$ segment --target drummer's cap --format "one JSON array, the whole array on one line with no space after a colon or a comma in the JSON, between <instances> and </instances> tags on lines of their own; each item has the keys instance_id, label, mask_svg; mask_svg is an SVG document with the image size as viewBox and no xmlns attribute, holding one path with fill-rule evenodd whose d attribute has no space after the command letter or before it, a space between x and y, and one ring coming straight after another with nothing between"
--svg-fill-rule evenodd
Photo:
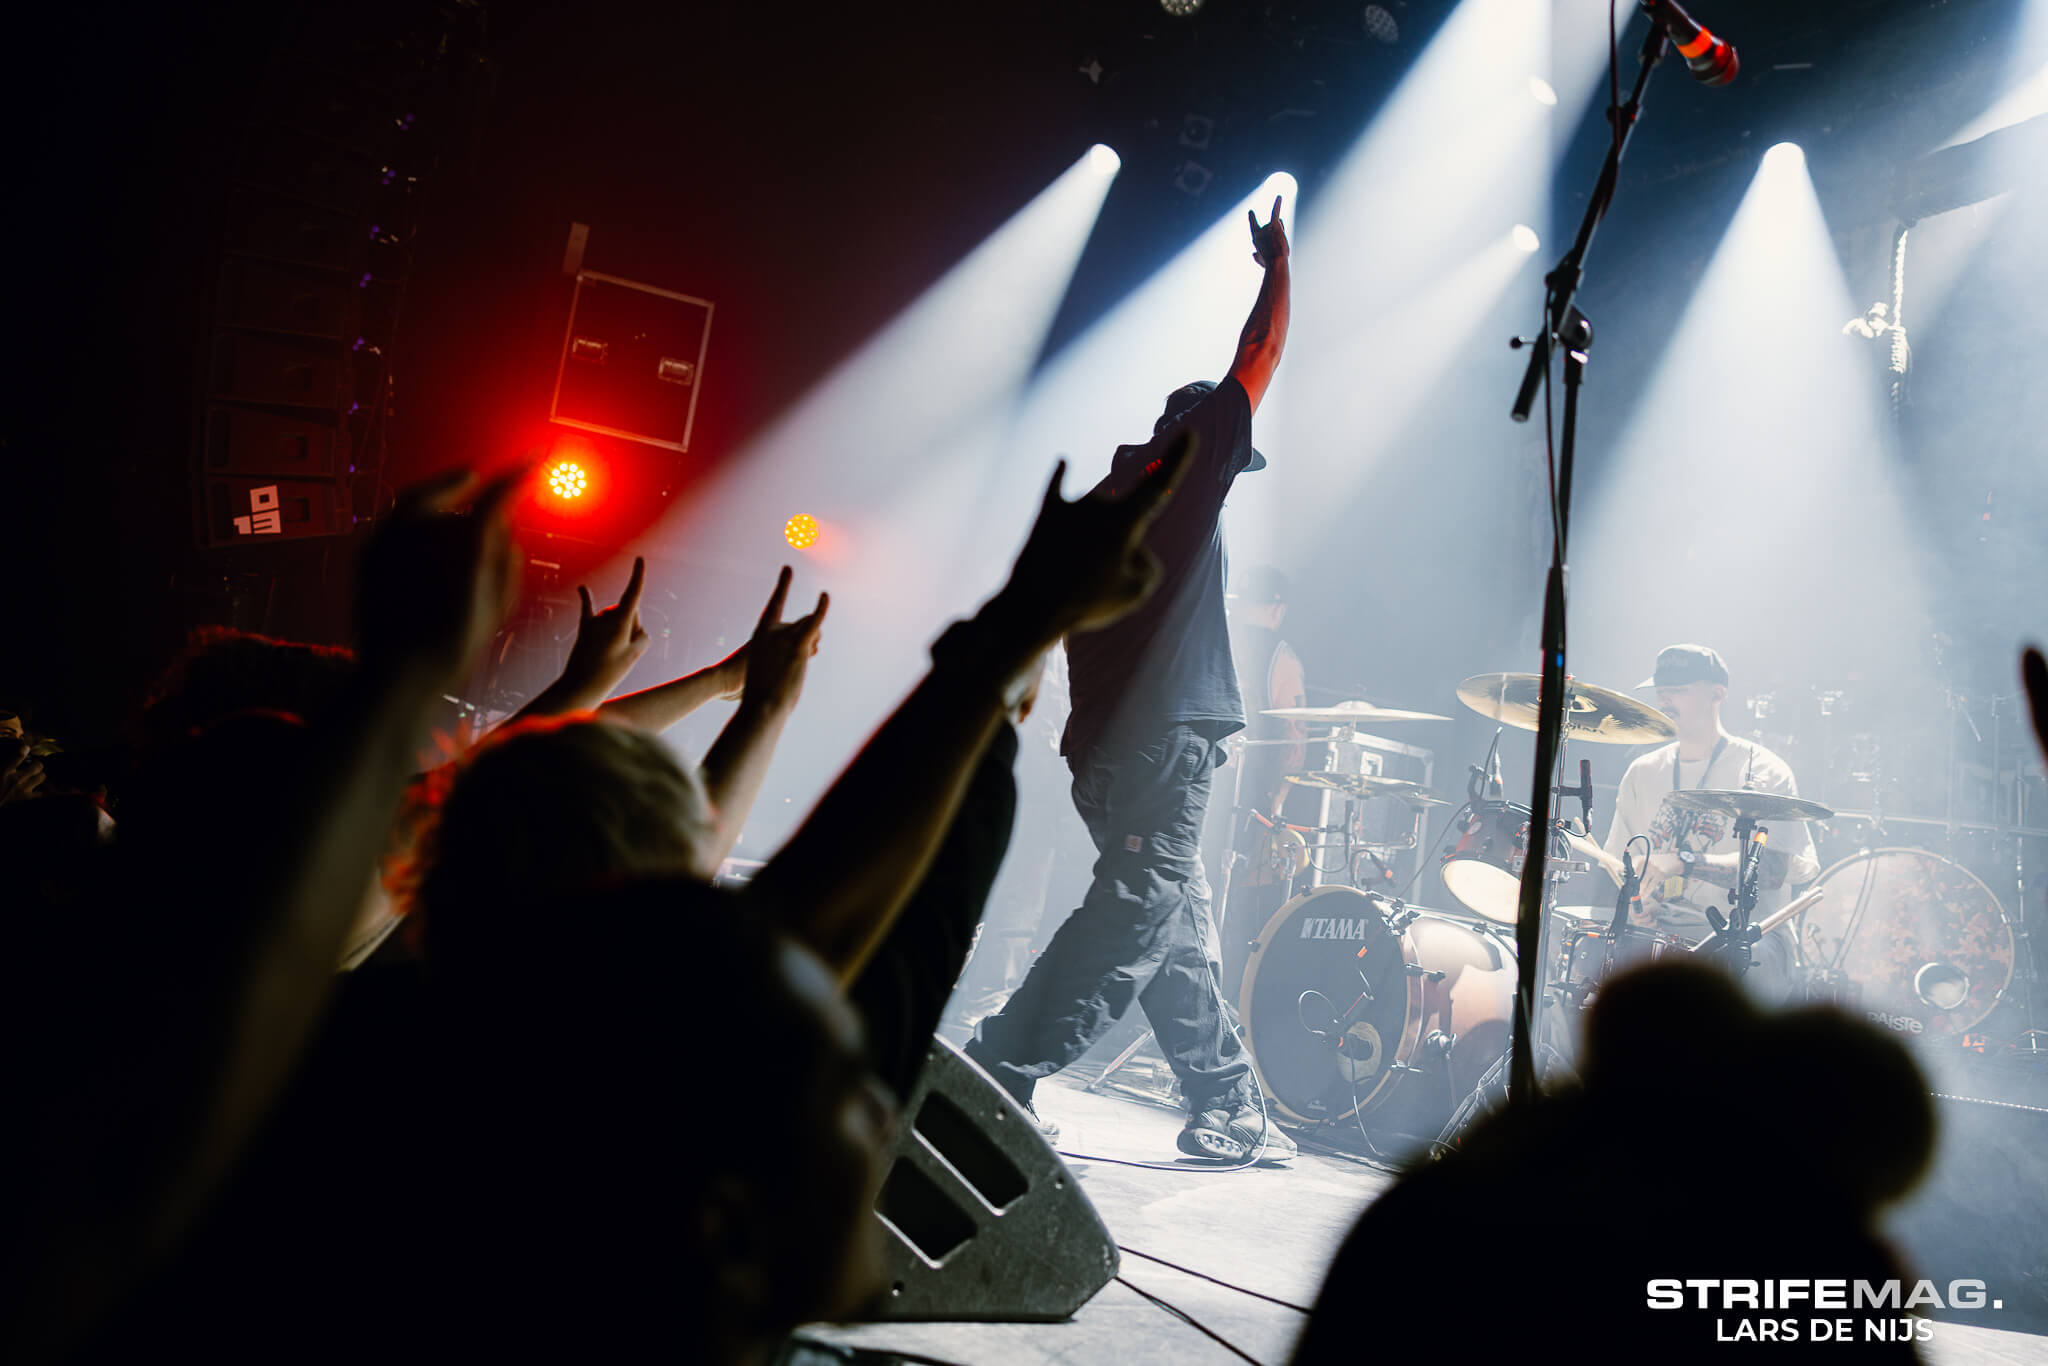
<instances>
[{"instance_id":1,"label":"drummer's cap","mask_svg":"<svg viewBox=\"0 0 2048 1366\"><path fill-rule=\"evenodd\" d=\"M1664 687L1678 687L1700 682L1710 682L1725 685L1729 682L1729 672L1721 656L1711 648L1696 644L1677 644L1665 648L1658 655L1653 676L1635 686L1641 688Z\"/></svg>"}]
</instances>

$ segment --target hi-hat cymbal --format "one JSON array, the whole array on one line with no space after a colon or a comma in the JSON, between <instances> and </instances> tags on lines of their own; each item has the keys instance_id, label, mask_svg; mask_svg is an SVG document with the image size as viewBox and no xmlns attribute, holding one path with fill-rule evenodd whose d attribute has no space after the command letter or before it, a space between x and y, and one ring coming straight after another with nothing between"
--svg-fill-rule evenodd
<instances>
[{"instance_id":1,"label":"hi-hat cymbal","mask_svg":"<svg viewBox=\"0 0 2048 1366\"><path fill-rule=\"evenodd\" d=\"M1262 715L1309 724L1345 725L1410 721L1443 721L1451 718L1436 714L1385 708L1360 700L1350 700L1328 707L1307 707L1264 710Z\"/></svg>"},{"instance_id":2,"label":"hi-hat cymbal","mask_svg":"<svg viewBox=\"0 0 2048 1366\"><path fill-rule=\"evenodd\" d=\"M1410 781L1360 774L1324 772L1310 772L1286 775L1286 781L1300 786L1340 791L1356 796L1393 798L1415 806L1449 805L1448 801L1419 784Z\"/></svg>"},{"instance_id":3,"label":"hi-hat cymbal","mask_svg":"<svg viewBox=\"0 0 2048 1366\"><path fill-rule=\"evenodd\" d=\"M1633 744L1656 743L1676 736L1675 724L1659 710L1625 694L1568 678L1563 728L1568 739L1600 743ZM1477 713L1523 730L1538 730L1540 675L1501 673L1479 675L1464 680L1457 688L1458 698Z\"/></svg>"},{"instance_id":4,"label":"hi-hat cymbal","mask_svg":"<svg viewBox=\"0 0 2048 1366\"><path fill-rule=\"evenodd\" d=\"M1835 815L1831 809L1818 802L1780 793L1746 790L1693 789L1670 793L1670 800L1681 807L1718 812L1736 818L1763 822L1825 820Z\"/></svg>"}]
</instances>

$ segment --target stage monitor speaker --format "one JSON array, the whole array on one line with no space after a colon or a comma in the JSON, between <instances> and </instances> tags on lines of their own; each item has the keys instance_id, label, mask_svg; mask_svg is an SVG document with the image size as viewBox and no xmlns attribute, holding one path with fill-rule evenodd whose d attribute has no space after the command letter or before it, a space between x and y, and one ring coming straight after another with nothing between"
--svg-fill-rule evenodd
<instances>
[{"instance_id":1,"label":"stage monitor speaker","mask_svg":"<svg viewBox=\"0 0 2048 1366\"><path fill-rule=\"evenodd\" d=\"M1004 1090L949 1043L935 1039L930 1056L904 1112L908 1119L876 1210L887 1232L892 1294L878 1317L891 1320L1024 1322L1063 1320L1074 1313L1112 1279L1120 1264L1115 1242L1082 1188L1023 1111Z\"/></svg>"}]
</instances>

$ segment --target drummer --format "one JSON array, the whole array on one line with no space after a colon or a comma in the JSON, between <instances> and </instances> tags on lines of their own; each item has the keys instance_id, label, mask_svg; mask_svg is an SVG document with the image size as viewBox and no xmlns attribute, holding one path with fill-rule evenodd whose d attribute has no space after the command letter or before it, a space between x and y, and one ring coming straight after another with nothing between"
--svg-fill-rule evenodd
<instances>
[{"instance_id":1,"label":"drummer","mask_svg":"<svg viewBox=\"0 0 2048 1366\"><path fill-rule=\"evenodd\" d=\"M1655 689L1657 705L1675 723L1678 740L1636 758L1623 775L1605 848L1618 862L1630 841L1647 836L1650 853L1646 872L1639 840L1632 851L1642 878L1642 894L1630 917L1635 925L1696 942L1711 933L1708 906L1726 916L1740 861L1731 815L1682 807L1667 799L1679 788L1746 789L1797 796L1796 780L1789 766L1765 745L1730 735L1720 724L1730 676L1718 652L1698 644L1677 644L1660 651L1653 676L1637 686ZM1760 889L1752 924L1789 902L1792 888L1818 876L1817 854L1805 822L1770 823L1759 875ZM1795 952L1790 926L1779 926L1757 944L1746 980L1755 994L1774 1003L1791 997L1795 984Z\"/></svg>"}]
</instances>

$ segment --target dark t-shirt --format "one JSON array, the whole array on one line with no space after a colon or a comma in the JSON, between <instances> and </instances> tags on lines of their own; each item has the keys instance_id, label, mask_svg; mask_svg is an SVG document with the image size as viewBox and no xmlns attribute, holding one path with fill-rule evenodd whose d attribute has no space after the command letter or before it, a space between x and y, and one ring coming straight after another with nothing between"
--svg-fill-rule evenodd
<instances>
[{"instance_id":1,"label":"dark t-shirt","mask_svg":"<svg viewBox=\"0 0 2048 1366\"><path fill-rule=\"evenodd\" d=\"M1228 378L1173 425L1143 445L1118 447L1107 484L1126 490L1150 463L1162 457L1174 430L1190 427L1199 441L1193 466L1148 534L1147 544L1165 569L1160 587L1138 610L1101 630L1068 636L1072 708L1061 751L1071 759L1085 758L1099 749L1127 747L1177 722L1211 723L1218 737L1243 728L1244 714L1230 646L1225 601L1227 558L1219 515L1235 477L1251 463L1251 407L1243 386Z\"/></svg>"}]
</instances>

